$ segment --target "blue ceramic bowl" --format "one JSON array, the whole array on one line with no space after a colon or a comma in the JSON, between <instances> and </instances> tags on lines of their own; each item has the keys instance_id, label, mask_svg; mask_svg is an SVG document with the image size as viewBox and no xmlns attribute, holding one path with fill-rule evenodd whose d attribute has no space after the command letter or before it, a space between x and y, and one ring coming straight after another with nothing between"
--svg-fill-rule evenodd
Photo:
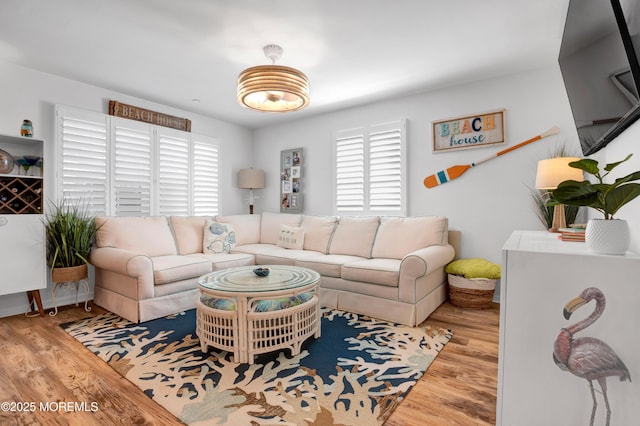
<instances>
[{"instance_id":1,"label":"blue ceramic bowl","mask_svg":"<svg viewBox=\"0 0 640 426\"><path fill-rule=\"evenodd\" d=\"M262 277L265 277L269 275L270 271L270 269L268 268L255 268L253 271L255 275Z\"/></svg>"}]
</instances>

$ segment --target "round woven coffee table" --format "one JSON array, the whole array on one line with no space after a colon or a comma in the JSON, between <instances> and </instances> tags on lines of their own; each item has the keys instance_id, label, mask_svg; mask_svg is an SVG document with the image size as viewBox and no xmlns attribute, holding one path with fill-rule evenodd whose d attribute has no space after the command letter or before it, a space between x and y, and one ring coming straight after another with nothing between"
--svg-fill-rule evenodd
<instances>
[{"instance_id":1,"label":"round woven coffee table","mask_svg":"<svg viewBox=\"0 0 640 426\"><path fill-rule=\"evenodd\" d=\"M293 356L300 353L302 343L310 336L320 338L320 310L318 292L320 274L310 269L292 266L275 265L230 268L210 273L199 278L198 283L201 294L196 304L197 313L196 332L200 340L202 351L206 352L209 346L233 352L235 362L253 364L254 355L286 348L290 349ZM269 268L269 276L259 276L253 271L257 268Z\"/></svg>"}]
</instances>

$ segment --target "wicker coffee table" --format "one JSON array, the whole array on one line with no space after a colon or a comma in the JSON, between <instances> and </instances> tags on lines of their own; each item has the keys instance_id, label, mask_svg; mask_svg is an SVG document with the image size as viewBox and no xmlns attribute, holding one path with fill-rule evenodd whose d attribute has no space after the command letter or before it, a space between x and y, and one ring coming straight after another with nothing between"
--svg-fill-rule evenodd
<instances>
[{"instance_id":1,"label":"wicker coffee table","mask_svg":"<svg viewBox=\"0 0 640 426\"><path fill-rule=\"evenodd\" d=\"M206 274L198 280L199 287L201 294L196 304L197 313L196 332L200 340L202 352L206 352L209 346L233 352L235 362L253 364L254 355L289 348L294 356L300 353L302 343L312 335L316 338L320 338L320 310L318 292L320 275L313 270L293 266L267 265L259 268L268 268L270 272L268 276L258 276L253 271L257 266L231 268Z\"/></svg>"}]
</instances>

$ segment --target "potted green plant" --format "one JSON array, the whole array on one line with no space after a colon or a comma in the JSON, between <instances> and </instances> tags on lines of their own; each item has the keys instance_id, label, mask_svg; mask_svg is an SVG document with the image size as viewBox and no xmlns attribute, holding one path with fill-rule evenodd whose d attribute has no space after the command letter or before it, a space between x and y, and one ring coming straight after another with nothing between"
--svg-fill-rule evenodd
<instances>
[{"instance_id":1,"label":"potted green plant","mask_svg":"<svg viewBox=\"0 0 640 426\"><path fill-rule=\"evenodd\" d=\"M57 204L53 202L45 217L45 232L47 255L47 262L52 271L52 282L65 282L78 281L88 276L88 256L94 241L97 229L94 219L80 203L70 204L63 202Z\"/></svg>"},{"instance_id":2,"label":"potted green plant","mask_svg":"<svg viewBox=\"0 0 640 426\"><path fill-rule=\"evenodd\" d=\"M629 247L629 229L626 221L620 219L614 220L614 216L619 209L640 195L640 184L632 182L640 179L640 171L633 172L624 177L615 179L614 183L605 183L604 180L616 167L632 158L630 153L624 160L606 165L601 172L598 162L592 159L583 159L569 163L569 166L580 169L590 175L594 176L597 182L569 180L563 182L552 192L549 205L561 204L590 207L603 214L604 219L592 219L588 222L585 236L587 245L591 251L606 254L624 254Z\"/></svg>"}]
</instances>

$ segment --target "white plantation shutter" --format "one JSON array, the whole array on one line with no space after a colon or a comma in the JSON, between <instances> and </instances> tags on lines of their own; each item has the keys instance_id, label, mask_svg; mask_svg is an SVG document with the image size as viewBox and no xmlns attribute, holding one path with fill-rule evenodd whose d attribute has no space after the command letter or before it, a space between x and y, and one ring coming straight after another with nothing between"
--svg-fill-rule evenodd
<instances>
[{"instance_id":1,"label":"white plantation shutter","mask_svg":"<svg viewBox=\"0 0 640 426\"><path fill-rule=\"evenodd\" d=\"M87 205L89 213L96 216L203 215L216 216L220 210L219 182L220 146L214 138L202 136L148 124L62 106L56 106L57 197L62 200L80 200Z\"/></svg>"},{"instance_id":2,"label":"white plantation shutter","mask_svg":"<svg viewBox=\"0 0 640 426\"><path fill-rule=\"evenodd\" d=\"M173 132L164 130L158 131L159 154L158 155L158 195L159 204L158 211L160 215L172 215L185 216L189 215L189 180L191 164L190 159L190 143L186 136L181 132Z\"/></svg>"},{"instance_id":3,"label":"white plantation shutter","mask_svg":"<svg viewBox=\"0 0 640 426\"><path fill-rule=\"evenodd\" d=\"M335 139L335 213L348 212L355 214L398 215L402 216L406 214L406 120L392 122L337 132Z\"/></svg>"},{"instance_id":4,"label":"white plantation shutter","mask_svg":"<svg viewBox=\"0 0 640 426\"><path fill-rule=\"evenodd\" d=\"M379 125L371 126L369 134L369 198L370 210L374 212L397 213L403 211L404 190L403 179L403 151L403 126L400 122L394 122Z\"/></svg>"},{"instance_id":5,"label":"white plantation shutter","mask_svg":"<svg viewBox=\"0 0 640 426\"><path fill-rule=\"evenodd\" d=\"M335 207L337 212L354 212L363 211L365 204L365 190L364 186L365 178L364 128L339 131L336 136L335 155Z\"/></svg>"},{"instance_id":6,"label":"white plantation shutter","mask_svg":"<svg viewBox=\"0 0 640 426\"><path fill-rule=\"evenodd\" d=\"M112 176L113 200L115 204L115 216L149 216L151 211L152 141L152 130L151 126L125 119L112 119L112 138L114 150L112 165L113 169Z\"/></svg>"},{"instance_id":7,"label":"white plantation shutter","mask_svg":"<svg viewBox=\"0 0 640 426\"><path fill-rule=\"evenodd\" d=\"M193 135L193 158L192 167L193 189L193 215L216 215L219 211L219 144L215 139L197 135Z\"/></svg>"},{"instance_id":8,"label":"white plantation shutter","mask_svg":"<svg viewBox=\"0 0 640 426\"><path fill-rule=\"evenodd\" d=\"M92 215L109 215L108 196L108 183L107 174L109 161L107 148L108 134L107 120L104 115L59 106L56 110L57 123L58 155L58 193L62 195L63 199L73 202L80 201L87 206L88 213Z\"/></svg>"}]
</instances>

